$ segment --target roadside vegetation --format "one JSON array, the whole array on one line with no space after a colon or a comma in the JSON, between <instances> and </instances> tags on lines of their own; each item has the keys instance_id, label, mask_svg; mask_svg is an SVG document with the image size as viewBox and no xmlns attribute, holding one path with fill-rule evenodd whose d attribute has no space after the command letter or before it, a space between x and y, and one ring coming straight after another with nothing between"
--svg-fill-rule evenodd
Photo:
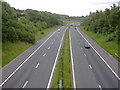
<instances>
[{"instance_id":1,"label":"roadside vegetation","mask_svg":"<svg viewBox=\"0 0 120 90\"><path fill-rule=\"evenodd\" d=\"M110 9L106 9L105 11L97 11L93 13L90 13L90 15L85 17L84 18L82 21L81 25L80 29L81 28L83 32L84 32L94 40L108 52L119 61L120 61L120 53L118 51L120 48L119 49L120 39L120 7L119 7L114 4Z\"/></svg>"},{"instance_id":2,"label":"roadside vegetation","mask_svg":"<svg viewBox=\"0 0 120 90\"><path fill-rule=\"evenodd\" d=\"M31 46L37 41L41 39L51 32L59 27L63 24L62 22L58 20L59 16L58 14L53 14L49 12L46 12L29 9L25 10L19 10L12 7L6 2L2 1L2 66L6 65L8 63L24 51Z\"/></svg>"},{"instance_id":3,"label":"roadside vegetation","mask_svg":"<svg viewBox=\"0 0 120 90\"><path fill-rule=\"evenodd\" d=\"M2 59L3 57L2 66L3 66L7 64L16 57L29 47L32 45L32 44L25 42L18 41L14 43L8 42L6 42L1 45L3 45L2 48L3 52L2 53Z\"/></svg>"},{"instance_id":4,"label":"roadside vegetation","mask_svg":"<svg viewBox=\"0 0 120 90\"><path fill-rule=\"evenodd\" d=\"M42 29L42 33L41 31L36 32L35 35L35 41L37 41L41 39L47 35L54 30L58 28L59 28L61 27L57 25L49 28L47 28L43 30Z\"/></svg>"},{"instance_id":5,"label":"roadside vegetation","mask_svg":"<svg viewBox=\"0 0 120 90\"><path fill-rule=\"evenodd\" d=\"M77 23L74 21L64 21L64 23L65 25L70 24Z\"/></svg>"},{"instance_id":6,"label":"roadside vegetation","mask_svg":"<svg viewBox=\"0 0 120 90\"><path fill-rule=\"evenodd\" d=\"M16 57L27 49L31 46L34 44L32 44L27 42L17 41L13 43L11 42L4 42L2 45L2 57L4 61L2 62L2 66L6 65L8 63ZM36 32L35 35L35 40L36 42L44 37L51 32L61 26L55 26L44 30L44 34L43 34L40 32Z\"/></svg>"},{"instance_id":7,"label":"roadside vegetation","mask_svg":"<svg viewBox=\"0 0 120 90\"><path fill-rule=\"evenodd\" d=\"M63 45L60 52L57 63L54 75L53 77L52 88L59 88L60 82L60 81L62 78L62 88L72 88L71 74L71 70L70 67L71 69L70 58L70 53L69 38L69 29L71 28L68 28L65 34ZM62 77L61 77L61 73L62 73Z\"/></svg>"}]
</instances>

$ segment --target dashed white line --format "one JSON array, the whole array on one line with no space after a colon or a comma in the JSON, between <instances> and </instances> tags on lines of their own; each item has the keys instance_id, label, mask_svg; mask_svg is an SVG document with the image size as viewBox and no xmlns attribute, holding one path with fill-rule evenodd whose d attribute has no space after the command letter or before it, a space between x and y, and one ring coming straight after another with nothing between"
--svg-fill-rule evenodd
<instances>
[{"instance_id":1,"label":"dashed white line","mask_svg":"<svg viewBox=\"0 0 120 90\"><path fill-rule=\"evenodd\" d=\"M26 84L27 86L28 81L26 81L22 88L25 88Z\"/></svg>"},{"instance_id":2,"label":"dashed white line","mask_svg":"<svg viewBox=\"0 0 120 90\"><path fill-rule=\"evenodd\" d=\"M93 66L89 65L90 69L92 69L92 67Z\"/></svg>"},{"instance_id":3,"label":"dashed white line","mask_svg":"<svg viewBox=\"0 0 120 90\"><path fill-rule=\"evenodd\" d=\"M86 54L83 55L86 56Z\"/></svg>"},{"instance_id":4,"label":"dashed white line","mask_svg":"<svg viewBox=\"0 0 120 90\"><path fill-rule=\"evenodd\" d=\"M48 83L47 88L47 90L50 88L52 79L56 65L59 54L62 44L65 33L64 33L62 37L60 45L58 51L57 56L56 56L54 64L52 70ZM66 27L66 29L65 32L67 29Z\"/></svg>"},{"instance_id":5,"label":"dashed white line","mask_svg":"<svg viewBox=\"0 0 120 90\"><path fill-rule=\"evenodd\" d=\"M102 90L102 88L100 84L99 86L100 90Z\"/></svg>"},{"instance_id":6,"label":"dashed white line","mask_svg":"<svg viewBox=\"0 0 120 90\"><path fill-rule=\"evenodd\" d=\"M81 49L83 49L82 46Z\"/></svg>"},{"instance_id":7,"label":"dashed white line","mask_svg":"<svg viewBox=\"0 0 120 90\"><path fill-rule=\"evenodd\" d=\"M94 50L94 48L85 37L81 34L79 30L77 29L78 32L87 42L93 49L101 59L112 72L117 78L119 81L120 79L120 78L116 73L106 61L97 51L95 48Z\"/></svg>"},{"instance_id":8,"label":"dashed white line","mask_svg":"<svg viewBox=\"0 0 120 90\"><path fill-rule=\"evenodd\" d=\"M44 53L43 56L46 56L46 53Z\"/></svg>"},{"instance_id":9,"label":"dashed white line","mask_svg":"<svg viewBox=\"0 0 120 90\"><path fill-rule=\"evenodd\" d=\"M38 63L35 68L38 68L39 64L40 63Z\"/></svg>"},{"instance_id":10,"label":"dashed white line","mask_svg":"<svg viewBox=\"0 0 120 90\"><path fill-rule=\"evenodd\" d=\"M47 48L50 49L50 47Z\"/></svg>"}]
</instances>

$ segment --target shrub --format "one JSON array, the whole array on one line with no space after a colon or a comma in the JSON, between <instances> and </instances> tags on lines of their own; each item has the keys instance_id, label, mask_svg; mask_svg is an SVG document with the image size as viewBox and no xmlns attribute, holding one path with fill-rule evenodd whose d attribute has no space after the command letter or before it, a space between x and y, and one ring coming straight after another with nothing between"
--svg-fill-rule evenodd
<instances>
[{"instance_id":1,"label":"shrub","mask_svg":"<svg viewBox=\"0 0 120 90\"><path fill-rule=\"evenodd\" d=\"M43 30L41 33L42 34L44 34Z\"/></svg>"},{"instance_id":2,"label":"shrub","mask_svg":"<svg viewBox=\"0 0 120 90\"><path fill-rule=\"evenodd\" d=\"M3 31L2 34L3 41L7 41L14 42L18 40L18 36L14 28L15 27L12 27L8 28L8 29Z\"/></svg>"},{"instance_id":3,"label":"shrub","mask_svg":"<svg viewBox=\"0 0 120 90\"><path fill-rule=\"evenodd\" d=\"M19 38L22 42L23 41L34 44L35 42L35 38L34 34L27 32L18 32Z\"/></svg>"}]
</instances>

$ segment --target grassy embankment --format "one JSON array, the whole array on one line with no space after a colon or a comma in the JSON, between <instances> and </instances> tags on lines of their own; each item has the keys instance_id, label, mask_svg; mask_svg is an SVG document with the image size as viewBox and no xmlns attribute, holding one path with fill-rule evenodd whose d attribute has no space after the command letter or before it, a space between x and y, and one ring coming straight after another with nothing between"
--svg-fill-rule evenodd
<instances>
[{"instance_id":1,"label":"grassy embankment","mask_svg":"<svg viewBox=\"0 0 120 90\"><path fill-rule=\"evenodd\" d=\"M10 42L2 43L2 66L6 65L7 64L16 57L31 46L32 46L32 44L25 42L17 41L19 42L12 43ZM52 31L58 28L60 26L56 26L43 30L44 34L41 34L40 30L39 32L36 32L35 37L36 41L40 40L41 39L51 32Z\"/></svg>"},{"instance_id":2,"label":"grassy embankment","mask_svg":"<svg viewBox=\"0 0 120 90\"><path fill-rule=\"evenodd\" d=\"M68 28L65 34L63 45L60 52L60 55L59 55L56 67L55 72L53 77L52 88L59 88L60 73L60 70L62 73L62 88L72 88L71 76L70 63L70 53L69 38L69 29L71 28ZM60 69L62 65L62 69L61 71Z\"/></svg>"},{"instance_id":3,"label":"grassy embankment","mask_svg":"<svg viewBox=\"0 0 120 90\"><path fill-rule=\"evenodd\" d=\"M0 69L2 66L2 42L0 40Z\"/></svg>"},{"instance_id":4,"label":"grassy embankment","mask_svg":"<svg viewBox=\"0 0 120 90\"><path fill-rule=\"evenodd\" d=\"M74 21L64 21L64 23L65 25L70 24L77 23L77 20L76 22Z\"/></svg>"},{"instance_id":5,"label":"grassy embankment","mask_svg":"<svg viewBox=\"0 0 120 90\"><path fill-rule=\"evenodd\" d=\"M96 34L91 31L84 30L82 26L79 28L90 37L95 41L103 48L108 52L115 58L119 61L120 61L120 57L119 59L115 54L115 53L120 56L120 53L118 53L118 42L114 41L115 40L111 41L107 42L107 41L109 37L110 36L103 36L105 35L98 33L100 34Z\"/></svg>"}]
</instances>

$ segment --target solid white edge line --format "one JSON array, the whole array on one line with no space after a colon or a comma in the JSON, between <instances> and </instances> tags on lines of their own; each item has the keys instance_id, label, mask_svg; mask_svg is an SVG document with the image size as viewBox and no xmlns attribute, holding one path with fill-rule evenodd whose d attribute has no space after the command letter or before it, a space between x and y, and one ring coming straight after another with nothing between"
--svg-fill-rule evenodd
<instances>
[{"instance_id":1,"label":"solid white edge line","mask_svg":"<svg viewBox=\"0 0 120 90\"><path fill-rule=\"evenodd\" d=\"M14 72L11 72L13 73L9 75L11 76L6 77L8 78L4 80L0 85L1 88L14 74L27 62L38 50L39 49L52 37L57 31L53 32L55 33L51 33L53 34L43 42L31 55L26 59L25 60L22 64L18 67L17 68Z\"/></svg>"},{"instance_id":2,"label":"solid white edge line","mask_svg":"<svg viewBox=\"0 0 120 90\"><path fill-rule=\"evenodd\" d=\"M50 75L50 76L47 87L49 90L50 87L53 75L56 65L59 54L62 44L63 39L65 34L65 31L62 37L61 42L59 47L58 52L56 56L55 61L53 66L52 71ZM68 27L64 30L66 31Z\"/></svg>"},{"instance_id":3,"label":"solid white edge line","mask_svg":"<svg viewBox=\"0 0 120 90\"><path fill-rule=\"evenodd\" d=\"M38 68L39 64L40 63L38 63L35 68Z\"/></svg>"},{"instance_id":4,"label":"solid white edge line","mask_svg":"<svg viewBox=\"0 0 120 90\"><path fill-rule=\"evenodd\" d=\"M100 89L101 90L102 90L102 89L101 85L98 85Z\"/></svg>"},{"instance_id":5,"label":"solid white edge line","mask_svg":"<svg viewBox=\"0 0 120 90\"><path fill-rule=\"evenodd\" d=\"M110 66L104 59L93 47L86 39L80 32L77 27L77 30L79 33L87 42L93 49L102 60L112 72L117 78L119 81L120 79L120 78L116 73Z\"/></svg>"},{"instance_id":6,"label":"solid white edge line","mask_svg":"<svg viewBox=\"0 0 120 90\"><path fill-rule=\"evenodd\" d=\"M27 86L28 81L26 81L22 88L25 88L26 84Z\"/></svg>"},{"instance_id":7,"label":"solid white edge line","mask_svg":"<svg viewBox=\"0 0 120 90\"><path fill-rule=\"evenodd\" d=\"M74 69L73 56L72 52L71 39L71 33L70 32L71 28L69 31L69 36L70 44L70 48L71 58L72 70L73 82L73 88L76 88L75 76Z\"/></svg>"}]
</instances>

